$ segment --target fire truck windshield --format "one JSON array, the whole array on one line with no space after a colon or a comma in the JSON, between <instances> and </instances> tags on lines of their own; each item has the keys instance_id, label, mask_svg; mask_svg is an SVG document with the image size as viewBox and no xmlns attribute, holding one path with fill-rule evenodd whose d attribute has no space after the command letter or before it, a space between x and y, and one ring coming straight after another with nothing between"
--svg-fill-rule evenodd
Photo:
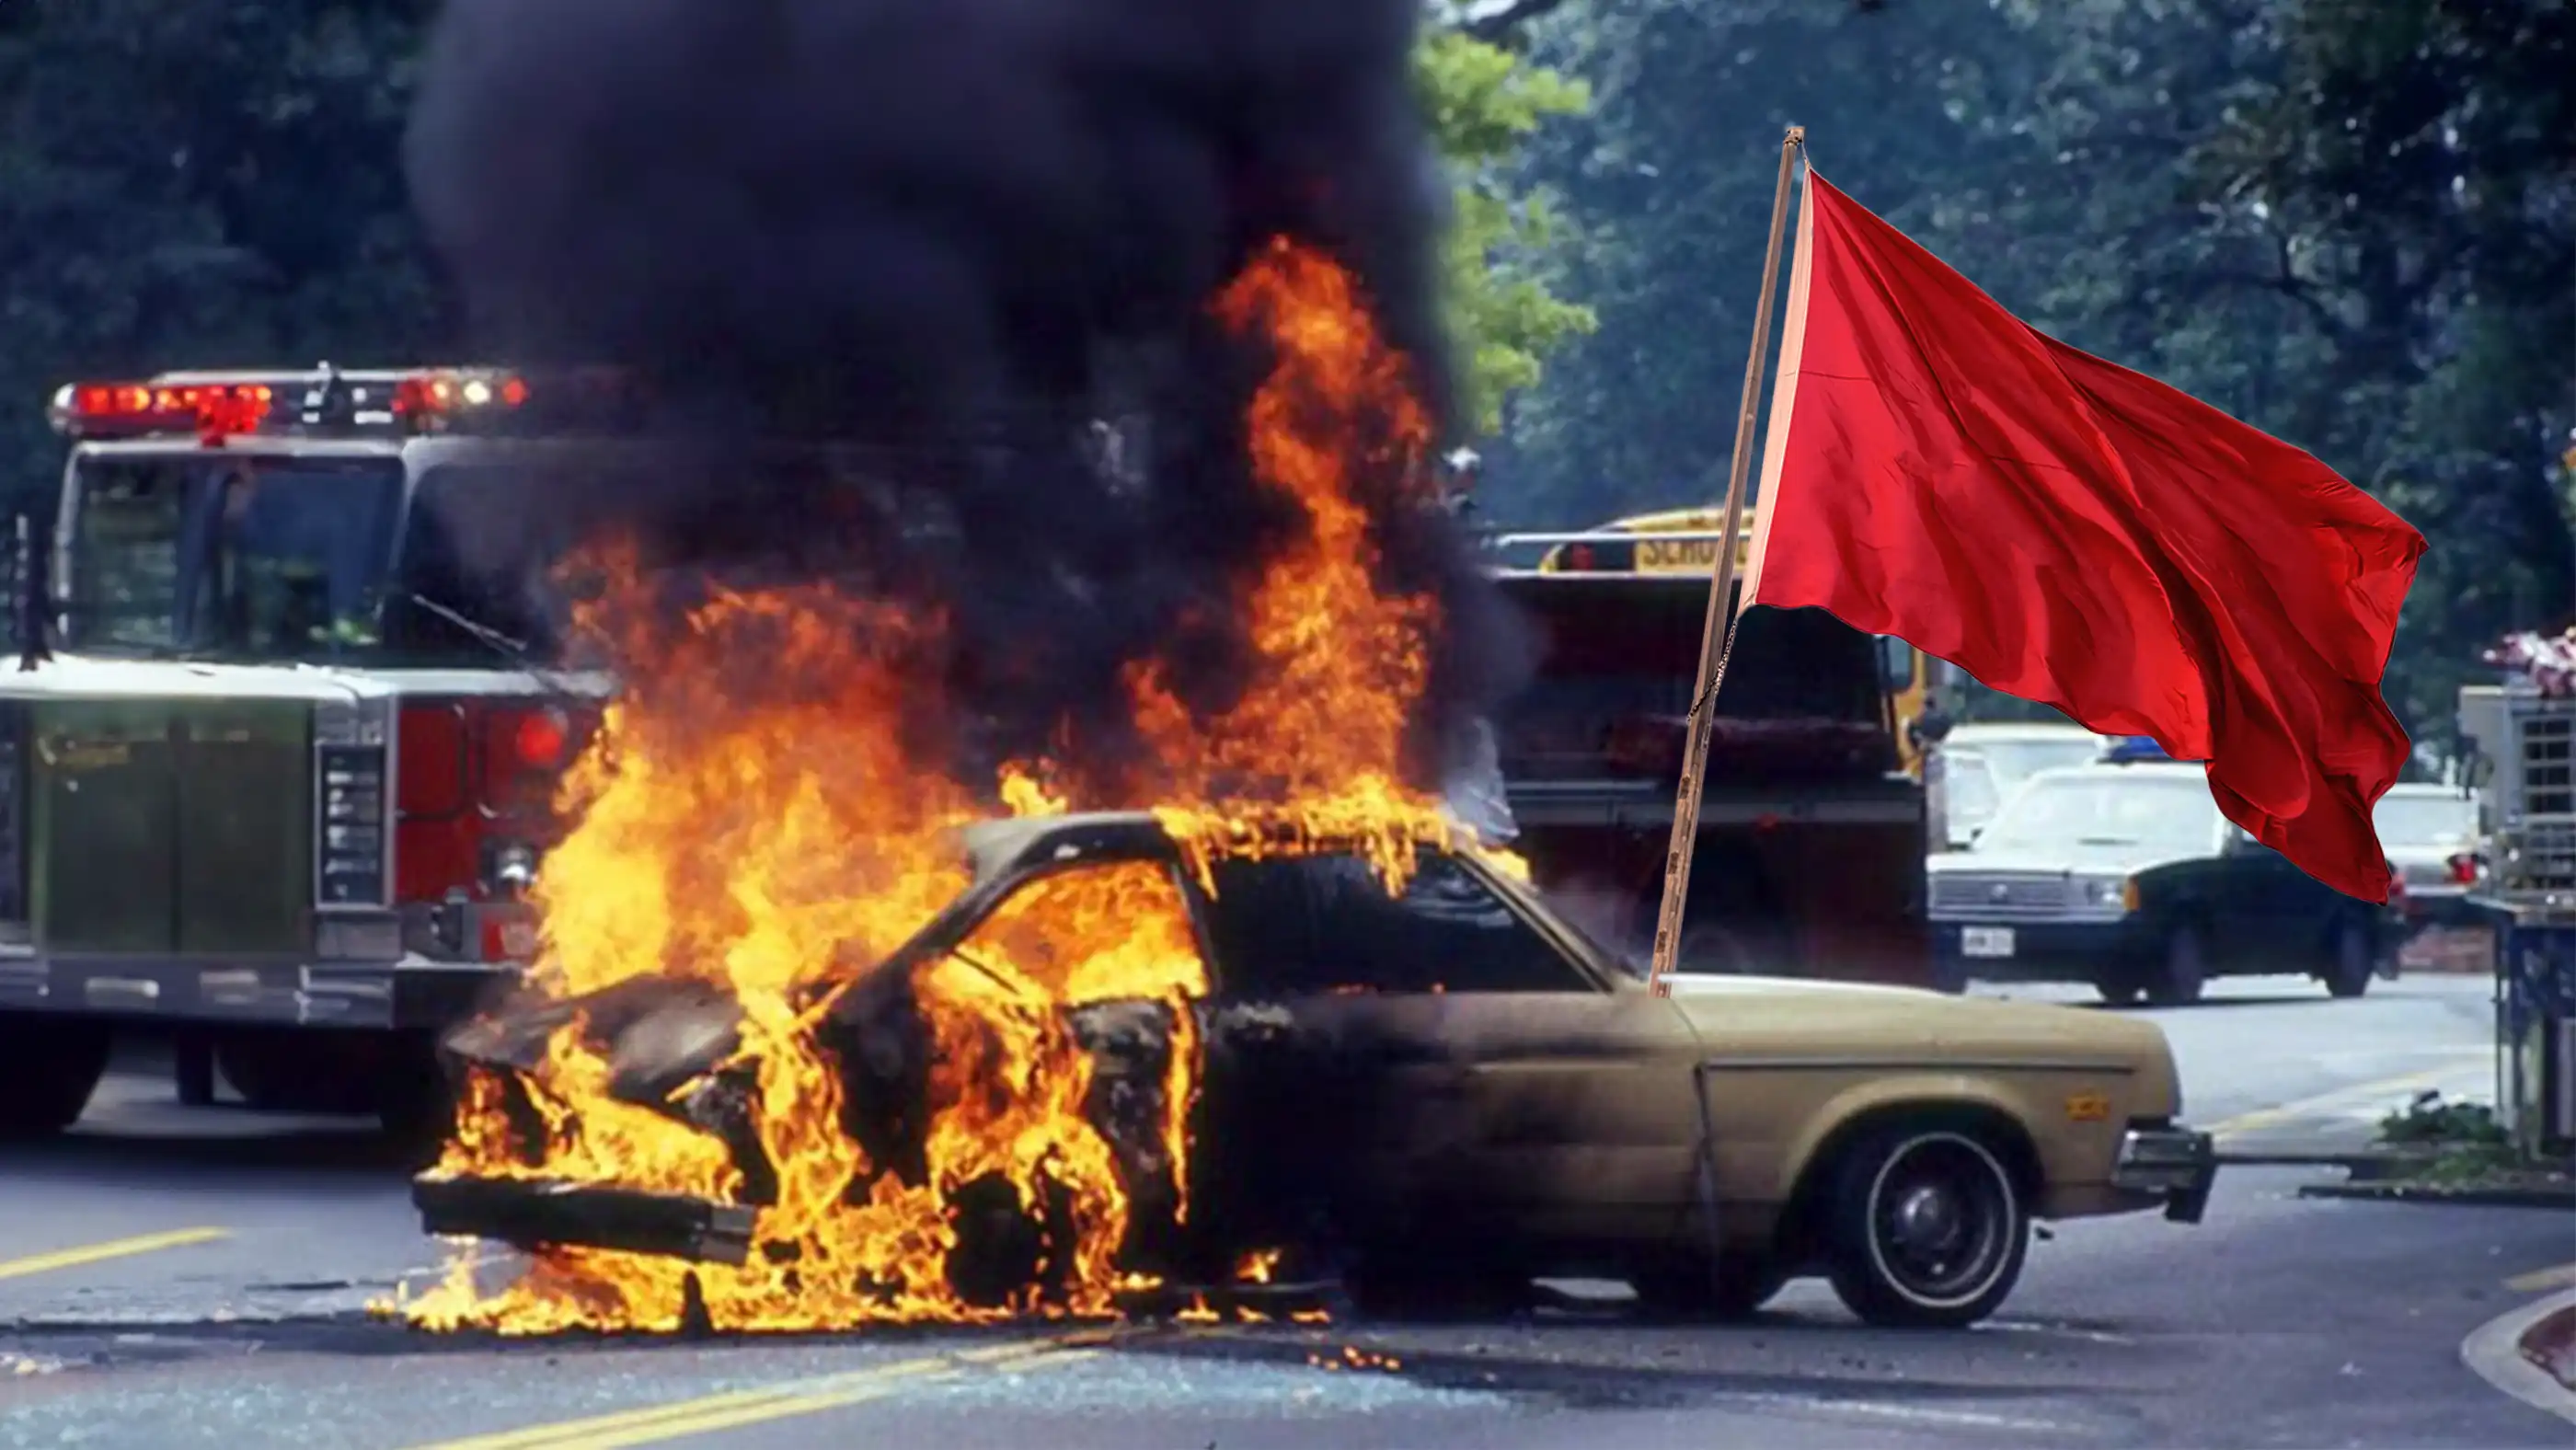
<instances>
[{"instance_id":1,"label":"fire truck windshield","mask_svg":"<svg viewBox=\"0 0 2576 1450\"><path fill-rule=\"evenodd\" d=\"M249 662L356 662L381 666L493 664L497 640L534 646L523 609L504 609L494 590L476 587L442 542L441 509L430 507L446 470L433 470L407 501L403 465L395 456L208 455L94 452L76 464L62 586L66 643L85 652L133 652Z\"/></svg>"}]
</instances>

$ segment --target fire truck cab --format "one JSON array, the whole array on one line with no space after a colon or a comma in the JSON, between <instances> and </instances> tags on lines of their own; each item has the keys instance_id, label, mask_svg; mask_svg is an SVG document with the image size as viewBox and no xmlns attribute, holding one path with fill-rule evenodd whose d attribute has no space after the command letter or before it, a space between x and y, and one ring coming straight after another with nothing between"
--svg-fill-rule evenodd
<instances>
[{"instance_id":1,"label":"fire truck cab","mask_svg":"<svg viewBox=\"0 0 2576 1450\"><path fill-rule=\"evenodd\" d=\"M531 402L531 381L491 370L339 371L168 374L139 384L79 383L61 389L51 413L71 449L49 541L21 525L20 670L0 675L0 1139L50 1135L77 1119L119 1036L148 1032L176 1042L182 1100L210 1100L216 1071L253 1107L381 1113L396 1123L444 1111L429 1041L533 955L535 918L521 897L552 834L556 779L595 722L610 682L547 671L549 623L505 571L469 563L457 530L496 513L515 475L487 466L498 433Z\"/></svg>"},{"instance_id":2,"label":"fire truck cab","mask_svg":"<svg viewBox=\"0 0 2576 1450\"><path fill-rule=\"evenodd\" d=\"M1909 774L1893 701L1913 683L1914 650L1855 631L1822 611L1758 609L1742 617L1718 700L1678 967L1685 974L1763 974L1929 985L1932 959L1925 910L1926 813L1922 784ZM1717 549L1722 538L1714 510L1630 518L1578 533L1507 533L1492 537L1498 583L1538 632L1541 656L1534 679L1497 720L1501 769L1521 850L1539 886L1588 927L1642 961L1652 942Z\"/></svg>"}]
</instances>

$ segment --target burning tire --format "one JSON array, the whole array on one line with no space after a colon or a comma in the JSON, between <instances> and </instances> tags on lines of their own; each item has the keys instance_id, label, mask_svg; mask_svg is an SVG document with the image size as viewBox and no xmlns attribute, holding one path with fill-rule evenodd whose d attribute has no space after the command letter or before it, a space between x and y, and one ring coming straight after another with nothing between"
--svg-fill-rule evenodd
<instances>
[{"instance_id":1,"label":"burning tire","mask_svg":"<svg viewBox=\"0 0 2576 1450\"><path fill-rule=\"evenodd\" d=\"M1828 1234L1831 1282L1842 1303L1870 1324L1905 1327L1961 1327L1981 1321L2001 1305L2016 1285L2028 1248L2029 1220L2021 1185L2001 1149L1979 1130L1951 1125L1909 1125L1874 1133L1844 1155L1834 1175Z\"/></svg>"},{"instance_id":2,"label":"burning tire","mask_svg":"<svg viewBox=\"0 0 2576 1450\"><path fill-rule=\"evenodd\" d=\"M20 1019L0 1022L0 1142L26 1141L53 1136L77 1122L107 1065L112 1039L103 1027L71 1021Z\"/></svg>"}]
</instances>

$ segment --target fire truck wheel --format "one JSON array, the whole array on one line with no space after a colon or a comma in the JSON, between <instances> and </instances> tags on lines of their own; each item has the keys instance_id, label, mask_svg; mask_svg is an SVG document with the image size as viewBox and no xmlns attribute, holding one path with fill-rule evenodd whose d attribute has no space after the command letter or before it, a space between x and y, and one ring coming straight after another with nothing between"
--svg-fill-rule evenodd
<instances>
[{"instance_id":1,"label":"fire truck wheel","mask_svg":"<svg viewBox=\"0 0 2576 1450\"><path fill-rule=\"evenodd\" d=\"M368 1116L379 1109L384 1044L371 1034L322 1028L240 1035L218 1043L216 1057L223 1076L252 1109L267 1111Z\"/></svg>"},{"instance_id":2,"label":"fire truck wheel","mask_svg":"<svg viewBox=\"0 0 2576 1450\"><path fill-rule=\"evenodd\" d=\"M108 1062L112 1037L104 1027L75 1021L45 1018L0 1020L0 1141L27 1141L54 1136L73 1124L81 1115Z\"/></svg>"}]
</instances>

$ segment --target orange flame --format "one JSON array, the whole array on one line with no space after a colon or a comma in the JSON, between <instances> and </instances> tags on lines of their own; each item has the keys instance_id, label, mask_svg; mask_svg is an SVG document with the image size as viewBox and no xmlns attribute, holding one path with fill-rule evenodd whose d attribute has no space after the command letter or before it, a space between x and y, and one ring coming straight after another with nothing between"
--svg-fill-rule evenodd
<instances>
[{"instance_id":1,"label":"orange flame","mask_svg":"<svg viewBox=\"0 0 2576 1450\"><path fill-rule=\"evenodd\" d=\"M721 985L741 1008L732 1065L753 1075L757 1136L779 1178L742 1268L578 1249L542 1252L513 1283L487 1290L462 1262L447 1284L403 1308L414 1324L535 1333L578 1327L672 1330L688 1313L691 1280L717 1329L794 1329L888 1320L1113 1311L1116 1291L1151 1283L1115 1262L1134 1209L1110 1148L1084 1114L1095 1066L1072 1039L1067 1011L1115 999L1163 1003L1174 1024L1160 1135L1175 1214L1186 1214L1187 1120L1199 1066L1190 1007L1209 987L1181 889L1168 873L1142 865L1071 870L1020 892L911 984L934 1037L925 1178L909 1183L875 1165L841 1126L841 1079L815 1035L817 989L881 961L968 885L946 832L984 813L973 791L920 766L900 723L923 705L904 665L938 646L939 626L814 586L714 595L674 629L651 627L640 570L612 556L608 589L578 621L639 668L565 788L577 825L544 864L542 990L563 999L642 977L695 978ZM1434 602L1382 591L1366 486L1428 502L1431 424L1350 275L1320 253L1281 240L1265 250L1214 303L1222 321L1272 343L1276 365L1249 408L1249 454L1257 479L1302 510L1306 528L1243 584L1238 604L1258 663L1249 689L1212 719L1192 716L1157 663L1130 673L1133 716L1155 757L1155 809L1204 882L1215 857L1276 851L1357 850L1397 883L1422 842L1455 843L1437 799L1406 785L1401 767L1408 717L1425 684ZM440 1172L575 1180L732 1201L742 1176L715 1137L610 1094L609 1059L578 1022L554 1033L528 1085L545 1128L532 1163L513 1142L497 1083L472 1079ZM947 1281L956 1192L997 1178L1027 1206L1050 1192L1069 1205L1067 1297L971 1305ZM1010 766L994 792L1011 815L1057 815L1073 807L1058 761ZM740 659L755 658L777 689L739 699ZM1246 1260L1241 1278L1265 1281L1274 1255Z\"/></svg>"}]
</instances>

